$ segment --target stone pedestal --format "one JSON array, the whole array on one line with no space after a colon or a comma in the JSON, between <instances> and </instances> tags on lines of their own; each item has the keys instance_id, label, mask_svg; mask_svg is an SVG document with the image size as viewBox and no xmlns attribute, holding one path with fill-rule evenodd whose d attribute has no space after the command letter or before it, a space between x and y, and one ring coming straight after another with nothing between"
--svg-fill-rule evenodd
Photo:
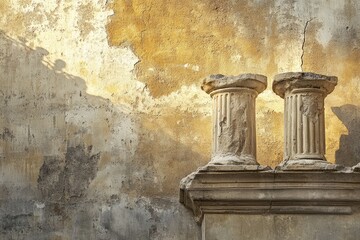
<instances>
[{"instance_id":1,"label":"stone pedestal","mask_svg":"<svg viewBox=\"0 0 360 240\"><path fill-rule=\"evenodd\" d=\"M193 211L196 221L202 226L202 240L252 240L256 239L267 240L294 240L323 239L329 240L358 239L360 235L360 164L351 168L343 168L325 161L324 97L333 90L337 82L337 78L309 73L287 73L276 76L273 86L274 91L285 100L285 154L283 163L275 170L261 166L256 162L255 133L255 96L267 86L263 77L256 75L242 75L235 77L227 77L220 75L212 76L204 81L203 89L213 97L214 117L213 155L211 162L183 179L180 184L180 202Z\"/></svg>"},{"instance_id":2,"label":"stone pedestal","mask_svg":"<svg viewBox=\"0 0 360 240\"><path fill-rule=\"evenodd\" d=\"M325 135L324 112L324 99L328 94L332 92L337 83L337 78L332 76L326 76L312 73L300 72L292 72L276 75L273 84L273 88L274 92L285 100L284 115L285 134L284 145L284 160L277 169L284 170L338 170L342 168L338 165L327 163L325 156Z\"/></svg>"},{"instance_id":3,"label":"stone pedestal","mask_svg":"<svg viewBox=\"0 0 360 240\"><path fill-rule=\"evenodd\" d=\"M266 88L267 84L267 79L265 76L253 74L241 74L243 75L235 76L213 75L203 80L202 88L205 92L209 93L213 100L213 136L212 157L209 165L258 165L256 158L256 136L255 113L255 100L258 94Z\"/></svg>"},{"instance_id":4,"label":"stone pedestal","mask_svg":"<svg viewBox=\"0 0 360 240\"><path fill-rule=\"evenodd\" d=\"M232 171L223 172L200 169L189 178L183 180L180 187L180 200L184 205L192 210L196 220L202 226L202 240L234 239L251 240L257 239L266 240L290 240L327 239L331 240L358 239L360 232L360 173L353 172L349 169L335 172L297 171L293 172L272 170L259 172L253 171L244 172Z\"/></svg>"}]
</instances>

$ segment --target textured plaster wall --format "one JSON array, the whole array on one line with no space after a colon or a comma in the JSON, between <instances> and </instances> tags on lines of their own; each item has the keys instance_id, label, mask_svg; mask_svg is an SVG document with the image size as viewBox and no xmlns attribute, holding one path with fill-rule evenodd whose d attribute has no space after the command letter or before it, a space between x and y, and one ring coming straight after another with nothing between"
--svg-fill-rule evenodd
<instances>
[{"instance_id":1,"label":"textured plaster wall","mask_svg":"<svg viewBox=\"0 0 360 240\"><path fill-rule=\"evenodd\" d=\"M356 1L321 0L311 1L276 0L272 1L233 1L207 0L191 1L159 0L90 0L82 1L60 0L1 0L0 8L0 239L199 239L199 229L192 218L192 214L178 203L178 185L181 178L208 162L211 149L211 99L199 89L199 80L212 73L235 74L247 72L263 74L269 77L269 88L257 98L258 162L274 166L282 160L283 100L271 92L272 76L281 72L301 70L339 76L339 86L326 100L327 156L329 161L351 166L360 161L360 109L358 92L360 88L360 3Z\"/></svg>"}]
</instances>

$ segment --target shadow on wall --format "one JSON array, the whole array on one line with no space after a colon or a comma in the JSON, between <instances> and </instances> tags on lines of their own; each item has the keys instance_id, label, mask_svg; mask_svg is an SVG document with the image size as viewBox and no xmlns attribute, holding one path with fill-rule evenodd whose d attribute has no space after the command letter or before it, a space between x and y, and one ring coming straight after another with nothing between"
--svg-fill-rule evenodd
<instances>
[{"instance_id":1,"label":"shadow on wall","mask_svg":"<svg viewBox=\"0 0 360 240\"><path fill-rule=\"evenodd\" d=\"M92 120L84 120L85 116L92 119L91 112L95 110L97 115L101 114L101 110L96 110L100 105L107 106L110 102L86 94L86 85L84 80L66 73L62 70L67 66L63 60L57 60L53 63L46 61L44 57L50 53L42 48L32 49L26 46L25 42L18 41L0 33L1 50L0 55L0 67L1 75L0 82L3 99L1 103L2 123L2 138L0 142L1 154L4 158L1 164L2 169L9 169L14 174L19 173L29 181L31 187L36 187L36 182L43 198L51 200L67 201L74 197L82 196L89 183L95 176L100 150L92 145L92 141L85 141L86 138L91 138L93 127ZM89 113L80 111L89 109Z\"/></svg>"},{"instance_id":2,"label":"shadow on wall","mask_svg":"<svg viewBox=\"0 0 360 240\"><path fill-rule=\"evenodd\" d=\"M204 157L197 154L187 146L178 142L159 129L147 129L123 111L124 107L114 105L107 99L87 94L85 80L64 72L65 62L58 59L52 63L46 60L49 51L39 47L33 49L28 47L25 40L19 41L12 38L0 31L0 215L0 239L51 239L55 238L74 239L170 239L175 236L179 239L197 239L198 229L190 215L178 202L172 191L177 192L180 179L193 170L197 160ZM169 171L173 171L169 177Z\"/></svg>"},{"instance_id":3,"label":"shadow on wall","mask_svg":"<svg viewBox=\"0 0 360 240\"><path fill-rule=\"evenodd\" d=\"M335 156L336 163L346 166L353 166L360 162L360 107L351 104L347 104L339 107L331 107L332 110L335 114L342 122L348 130L348 135L341 135L339 145L339 149L336 151Z\"/></svg>"},{"instance_id":4,"label":"shadow on wall","mask_svg":"<svg viewBox=\"0 0 360 240\"><path fill-rule=\"evenodd\" d=\"M1 195L0 204L5 211L0 211L0 238L21 238L19 233L28 237L37 235L47 238L49 233L63 230L66 219L75 214L75 206L69 205L83 201L91 181L96 177L102 154L112 150L105 147L111 132L116 135L116 127L123 126L126 120L126 116L112 107L109 101L86 93L86 85L84 80L66 73L62 70L67 66L65 62L58 59L52 63L46 60L47 50L39 47L33 49L27 46L25 39L17 40L7 36L4 32L0 32L0 93L1 97L0 106L0 176L1 180L0 191ZM112 116L119 120L110 123L106 120Z\"/></svg>"}]
</instances>

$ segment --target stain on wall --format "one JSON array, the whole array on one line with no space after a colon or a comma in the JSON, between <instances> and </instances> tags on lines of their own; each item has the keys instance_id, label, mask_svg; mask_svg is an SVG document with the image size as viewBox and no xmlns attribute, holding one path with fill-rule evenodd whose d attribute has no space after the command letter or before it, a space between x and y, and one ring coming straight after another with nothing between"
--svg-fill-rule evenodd
<instances>
[{"instance_id":1,"label":"stain on wall","mask_svg":"<svg viewBox=\"0 0 360 240\"><path fill-rule=\"evenodd\" d=\"M192 219L192 214L178 202L178 187L180 179L209 161L211 149L211 98L200 89L200 80L211 73L234 74L249 72L268 75L268 89L257 97L257 154L259 163L275 166L283 159L283 100L271 92L272 76L278 73L303 70L338 76L339 83L334 92L326 98L327 160L351 166L358 162L357 127L359 120L358 92L360 85L359 59L360 5L357 1L318 0L309 2L284 0L264 1L251 0L237 1L203 0L199 1L129 0L44 1L32 0L6 0L0 2L0 113L0 239L199 239L199 228Z\"/></svg>"},{"instance_id":2,"label":"stain on wall","mask_svg":"<svg viewBox=\"0 0 360 240\"><path fill-rule=\"evenodd\" d=\"M229 74L237 74L246 68L254 70L260 73L268 72L275 73L276 64L271 53L273 49L265 48L265 42L273 42L278 37L276 19L271 17L270 13L273 3L269 1L257 4L245 1L230 1L225 4L221 1L206 0L198 2L160 1L151 0L143 1L130 1L120 0L113 3L114 14L111 18L111 22L107 26L110 44L117 46L130 45L140 60L135 69L138 80L145 82L152 96L157 97L171 93L185 84L191 84L210 73L225 72ZM259 63L266 66L264 69L256 69ZM251 25L251 29L245 27Z\"/></svg>"},{"instance_id":3,"label":"stain on wall","mask_svg":"<svg viewBox=\"0 0 360 240\"><path fill-rule=\"evenodd\" d=\"M59 201L64 202L77 200L79 198L83 197L84 193L88 187L91 181L95 178L99 159L100 153L93 155L89 155L92 147L91 144L85 151L84 146L77 145L79 146L66 148L65 160L51 157L45 157L39 172L38 184L38 188L42 194L43 198L50 201Z\"/></svg>"}]
</instances>

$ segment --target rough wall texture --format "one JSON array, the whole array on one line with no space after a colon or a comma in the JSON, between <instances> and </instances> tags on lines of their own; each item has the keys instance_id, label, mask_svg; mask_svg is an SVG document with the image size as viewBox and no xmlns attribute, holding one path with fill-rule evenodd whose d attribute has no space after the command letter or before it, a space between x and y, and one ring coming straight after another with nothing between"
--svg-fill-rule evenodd
<instances>
[{"instance_id":1,"label":"rough wall texture","mask_svg":"<svg viewBox=\"0 0 360 240\"><path fill-rule=\"evenodd\" d=\"M0 8L0 239L199 239L199 228L192 219L192 214L178 203L178 184L181 178L209 161L211 141L211 99L199 89L199 79L213 73L234 74L251 72L269 76L269 88L257 98L258 162L275 166L282 160L283 148L283 100L271 92L272 76L277 73L291 71L310 71L339 77L339 85L326 101L327 159L331 161L351 166L360 161L360 110L358 93L360 86L360 2L353 0L342 1L334 0L301 1L284 0L264 1L255 0L239 1L202 0L198 1L152 0L90 0L82 1L60 0L1 0Z\"/></svg>"}]
</instances>

